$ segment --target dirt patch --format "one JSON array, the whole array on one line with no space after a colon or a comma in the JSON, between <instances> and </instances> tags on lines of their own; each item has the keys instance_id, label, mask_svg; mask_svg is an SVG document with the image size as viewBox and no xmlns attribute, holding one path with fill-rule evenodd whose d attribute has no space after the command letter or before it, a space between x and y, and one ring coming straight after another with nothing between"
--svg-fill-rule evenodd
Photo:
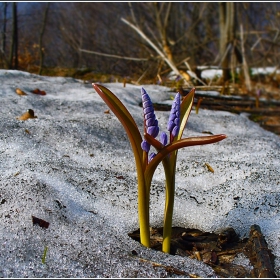
<instances>
[{"instance_id":1,"label":"dirt patch","mask_svg":"<svg viewBox=\"0 0 280 280\"><path fill-rule=\"evenodd\" d=\"M276 278L274 271L274 257L269 249L259 226L252 225L249 238L240 239L233 228L228 228L216 233L204 232L200 230L180 227L172 227L172 233L170 254L195 259L203 262L212 267L217 275L224 278ZM163 236L163 228L151 228L151 248L161 252ZM140 242L140 230L127 234L135 240ZM166 267L170 273L182 275L185 273L175 268ZM159 266L159 264L154 265Z\"/></svg>"}]
</instances>

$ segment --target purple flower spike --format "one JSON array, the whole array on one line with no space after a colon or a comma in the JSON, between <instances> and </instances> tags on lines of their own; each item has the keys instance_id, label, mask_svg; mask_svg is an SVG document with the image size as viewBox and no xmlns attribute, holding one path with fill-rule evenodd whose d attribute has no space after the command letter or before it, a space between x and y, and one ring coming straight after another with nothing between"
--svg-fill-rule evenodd
<instances>
[{"instance_id":1,"label":"purple flower spike","mask_svg":"<svg viewBox=\"0 0 280 280\"><path fill-rule=\"evenodd\" d=\"M169 120L168 122L167 129L168 131L172 131L175 125L173 120Z\"/></svg>"},{"instance_id":2,"label":"purple flower spike","mask_svg":"<svg viewBox=\"0 0 280 280\"><path fill-rule=\"evenodd\" d=\"M144 113L145 115L151 113L153 113L154 110L152 105L144 107L144 105L143 103Z\"/></svg>"},{"instance_id":3,"label":"purple flower spike","mask_svg":"<svg viewBox=\"0 0 280 280\"><path fill-rule=\"evenodd\" d=\"M167 138L167 134L164 132L162 132L160 136L160 142L165 146L166 146L168 139Z\"/></svg>"},{"instance_id":4,"label":"purple flower spike","mask_svg":"<svg viewBox=\"0 0 280 280\"><path fill-rule=\"evenodd\" d=\"M156 155L153 151L149 156L148 162L150 162Z\"/></svg>"},{"instance_id":5,"label":"purple flower spike","mask_svg":"<svg viewBox=\"0 0 280 280\"><path fill-rule=\"evenodd\" d=\"M141 146L142 150L146 151L148 153L150 149L150 144L145 140L143 140L141 144Z\"/></svg>"},{"instance_id":6,"label":"purple flower spike","mask_svg":"<svg viewBox=\"0 0 280 280\"><path fill-rule=\"evenodd\" d=\"M177 116L174 120L174 122L175 126L179 126L180 122L180 120Z\"/></svg>"},{"instance_id":7,"label":"purple flower spike","mask_svg":"<svg viewBox=\"0 0 280 280\"><path fill-rule=\"evenodd\" d=\"M151 126L147 128L147 133L154 137L154 138L157 137L157 136L159 132L159 127L157 126Z\"/></svg>"},{"instance_id":8,"label":"purple flower spike","mask_svg":"<svg viewBox=\"0 0 280 280\"><path fill-rule=\"evenodd\" d=\"M179 126L175 126L172 131L171 134L172 132L173 137L177 136L179 132Z\"/></svg>"},{"instance_id":9,"label":"purple flower spike","mask_svg":"<svg viewBox=\"0 0 280 280\"><path fill-rule=\"evenodd\" d=\"M180 95L181 94L177 93L173 102L171 110L167 127L168 131L170 131L173 137L177 136L179 132L180 116Z\"/></svg>"},{"instance_id":10,"label":"purple flower spike","mask_svg":"<svg viewBox=\"0 0 280 280\"><path fill-rule=\"evenodd\" d=\"M154 110L153 105L149 96L144 88L141 89L142 96L142 100L143 108L145 123L146 132L155 138L158 135L159 131L158 122L154 113ZM142 148L144 151L143 147Z\"/></svg>"},{"instance_id":11,"label":"purple flower spike","mask_svg":"<svg viewBox=\"0 0 280 280\"><path fill-rule=\"evenodd\" d=\"M145 122L146 126L149 127L153 126L154 122L154 119L152 118L148 118Z\"/></svg>"}]
</instances>

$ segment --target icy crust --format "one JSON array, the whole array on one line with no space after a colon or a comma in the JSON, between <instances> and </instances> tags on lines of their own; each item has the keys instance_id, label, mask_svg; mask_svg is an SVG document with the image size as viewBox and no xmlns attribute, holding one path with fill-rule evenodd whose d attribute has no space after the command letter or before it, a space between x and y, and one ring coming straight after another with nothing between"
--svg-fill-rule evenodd
<instances>
[{"instance_id":1,"label":"icy crust","mask_svg":"<svg viewBox=\"0 0 280 280\"><path fill-rule=\"evenodd\" d=\"M152 262L175 267L180 270L203 277L217 277L212 269L199 261L166 254L145 248L137 242L128 237L128 233L139 228L137 208L137 181L133 153L122 125L112 113L103 113L109 108L91 88L80 81L68 78L56 78L42 77L23 72L0 70L1 85L0 140L0 223L0 277L150 277L187 277L168 273L162 266L154 267ZM229 113L200 110L198 115L192 112L183 137L206 135L203 131L228 134L228 138L216 144L185 148L179 151L176 178L176 192L173 225L198 228L207 231L217 231L228 226L233 227L242 237L247 236L252 224L259 224L270 248L276 257L276 274L280 277L279 192L279 137L263 130L245 117ZM141 100L140 87L127 84L125 88L120 84L104 84L110 89L126 104L142 132L142 109L138 105ZM164 170L160 165L155 174L151 189L151 226L162 226L164 203ZM167 87L147 85L145 87L154 103L171 97ZM169 113L156 111L160 129L165 132ZM28 109L33 109L38 118L21 121L15 119ZM45 229L33 224L31 215L49 222L49 227ZM46 92L47 96L38 96L26 91L38 87ZM28 96L16 96L15 87L24 88ZM48 247L45 264L41 263L45 247ZM212 166L214 173L208 171L205 162ZM240 262L245 257L239 256L236 261Z\"/></svg>"}]
</instances>

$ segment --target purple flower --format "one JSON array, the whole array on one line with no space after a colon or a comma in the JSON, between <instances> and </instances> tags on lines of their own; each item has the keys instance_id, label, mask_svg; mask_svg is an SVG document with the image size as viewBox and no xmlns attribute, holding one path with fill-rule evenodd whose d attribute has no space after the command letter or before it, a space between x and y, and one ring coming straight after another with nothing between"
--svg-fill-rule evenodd
<instances>
[{"instance_id":1,"label":"purple flower","mask_svg":"<svg viewBox=\"0 0 280 280\"><path fill-rule=\"evenodd\" d=\"M166 146L168 139L167 138L167 134L164 132L162 132L160 136L160 142L165 146Z\"/></svg>"},{"instance_id":2,"label":"purple flower","mask_svg":"<svg viewBox=\"0 0 280 280\"><path fill-rule=\"evenodd\" d=\"M158 135L159 131L158 122L155 115L153 105L149 96L144 88L141 89L142 97L142 102L143 106L144 118L145 131L149 134L155 138ZM148 153L150 149L150 145L145 139L141 144L142 149Z\"/></svg>"},{"instance_id":3,"label":"purple flower","mask_svg":"<svg viewBox=\"0 0 280 280\"><path fill-rule=\"evenodd\" d=\"M149 156L148 162L150 162L156 155L153 151Z\"/></svg>"},{"instance_id":4,"label":"purple flower","mask_svg":"<svg viewBox=\"0 0 280 280\"><path fill-rule=\"evenodd\" d=\"M141 144L141 146L142 150L146 151L148 153L150 149L150 144L145 140L143 140Z\"/></svg>"},{"instance_id":5,"label":"purple flower","mask_svg":"<svg viewBox=\"0 0 280 280\"><path fill-rule=\"evenodd\" d=\"M177 136L179 132L180 118L180 95L181 94L177 93L173 102L169 118L167 126L168 131L170 131L173 137Z\"/></svg>"},{"instance_id":6,"label":"purple flower","mask_svg":"<svg viewBox=\"0 0 280 280\"><path fill-rule=\"evenodd\" d=\"M154 138L157 137L157 136L159 132L159 127L156 125L152 125L154 126L149 126L147 129L147 133L154 137Z\"/></svg>"}]
</instances>

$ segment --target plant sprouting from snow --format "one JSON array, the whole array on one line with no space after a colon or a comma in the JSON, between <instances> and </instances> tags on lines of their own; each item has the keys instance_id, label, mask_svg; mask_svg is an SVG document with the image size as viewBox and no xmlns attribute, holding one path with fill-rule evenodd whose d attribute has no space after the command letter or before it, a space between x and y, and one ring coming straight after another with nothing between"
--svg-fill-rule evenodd
<instances>
[{"instance_id":1,"label":"plant sprouting from snow","mask_svg":"<svg viewBox=\"0 0 280 280\"><path fill-rule=\"evenodd\" d=\"M103 86L98 84L93 84L94 88L100 96L118 118L123 125L127 133L133 150L136 166L138 185L138 211L141 243L146 247L150 247L149 215L150 189L153 175L158 165L162 162L165 174L166 200L165 199L163 242L162 251L170 254L170 249L173 209L175 192L175 176L177 153L180 148L197 145L211 144L222 140L226 138L225 134L197 137L193 137L181 139L186 124L192 107L195 90L194 88L184 97L182 101L179 93L177 93L173 102L167 126L169 133L169 144L168 141L168 136L165 132L161 132L159 142L156 138L159 133L159 128L152 102L148 94L144 88L141 89L144 118L144 139L141 135L134 119L123 104L110 90ZM153 152L149 154L152 145L158 153Z\"/></svg>"}]
</instances>

